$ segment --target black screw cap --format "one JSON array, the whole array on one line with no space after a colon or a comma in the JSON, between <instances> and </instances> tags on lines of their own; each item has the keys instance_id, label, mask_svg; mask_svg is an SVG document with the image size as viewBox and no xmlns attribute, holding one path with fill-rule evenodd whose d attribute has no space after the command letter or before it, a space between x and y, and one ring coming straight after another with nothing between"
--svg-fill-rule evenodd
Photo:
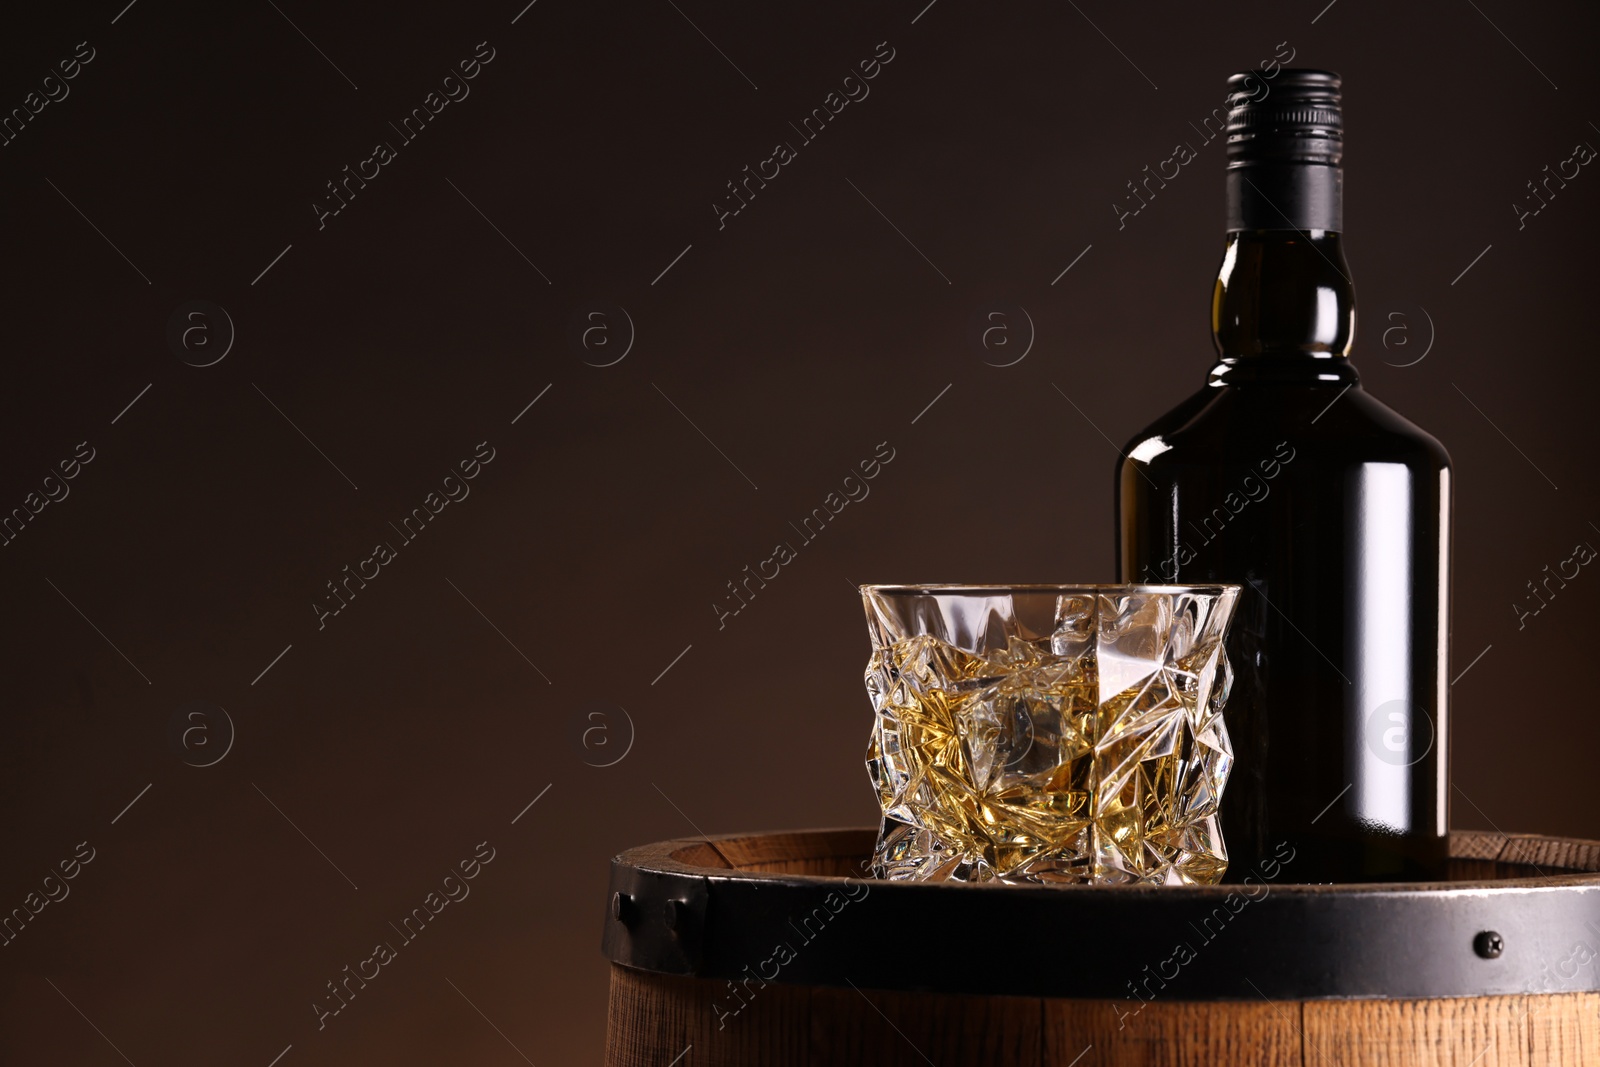
<instances>
[{"instance_id":1,"label":"black screw cap","mask_svg":"<svg viewBox=\"0 0 1600 1067\"><path fill-rule=\"evenodd\" d=\"M1340 76L1332 71L1285 68L1270 80L1257 70L1230 76L1227 85L1227 153L1231 169L1254 163L1291 162L1338 165L1342 157L1342 100Z\"/></svg>"}]
</instances>

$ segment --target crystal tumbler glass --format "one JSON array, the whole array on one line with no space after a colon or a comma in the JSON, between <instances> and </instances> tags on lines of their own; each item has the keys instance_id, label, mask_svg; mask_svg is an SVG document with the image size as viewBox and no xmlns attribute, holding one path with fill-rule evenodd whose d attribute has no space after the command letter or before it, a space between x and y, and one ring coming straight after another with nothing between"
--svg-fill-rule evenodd
<instances>
[{"instance_id":1,"label":"crystal tumbler glass","mask_svg":"<svg viewBox=\"0 0 1600 1067\"><path fill-rule=\"evenodd\" d=\"M861 586L873 650L864 678L876 714L866 763L884 813L872 868L882 878L1012 883L1211 884L1221 879L1228 861L1217 809L1233 758L1223 713L1232 677L1222 643L1240 588L1234 585L930 586Z\"/></svg>"}]
</instances>

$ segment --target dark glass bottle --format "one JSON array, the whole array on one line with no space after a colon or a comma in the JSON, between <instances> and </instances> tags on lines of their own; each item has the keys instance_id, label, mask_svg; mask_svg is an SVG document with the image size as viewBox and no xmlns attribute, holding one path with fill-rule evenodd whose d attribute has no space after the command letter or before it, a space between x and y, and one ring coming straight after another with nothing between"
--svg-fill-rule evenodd
<instances>
[{"instance_id":1,"label":"dark glass bottle","mask_svg":"<svg viewBox=\"0 0 1600 1067\"><path fill-rule=\"evenodd\" d=\"M1286 841L1295 855L1278 879L1302 882L1437 878L1444 870L1448 813L1447 677L1450 483L1449 457L1438 442L1366 393L1347 357L1354 334L1354 293L1342 247L1340 80L1328 71L1283 70L1270 83L1257 72L1229 79L1228 242L1214 292L1212 322L1219 358L1201 391L1132 439L1117 467L1118 569L1125 583L1238 583L1244 587L1227 646L1236 679L1225 712L1236 759L1222 802L1222 828L1235 882Z\"/></svg>"}]
</instances>

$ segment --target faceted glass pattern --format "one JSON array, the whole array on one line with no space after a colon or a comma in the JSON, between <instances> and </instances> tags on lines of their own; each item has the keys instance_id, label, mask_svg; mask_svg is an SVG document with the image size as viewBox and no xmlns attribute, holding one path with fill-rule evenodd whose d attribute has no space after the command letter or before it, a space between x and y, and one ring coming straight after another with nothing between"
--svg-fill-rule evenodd
<instances>
[{"instance_id":1,"label":"faceted glass pattern","mask_svg":"<svg viewBox=\"0 0 1600 1067\"><path fill-rule=\"evenodd\" d=\"M873 652L864 678L876 715L866 763L884 814L873 863L878 878L1026 883L1211 884L1226 871L1227 855L1218 820L1218 804L1233 758L1222 713L1232 679L1222 642L1240 587L1220 586L862 587Z\"/></svg>"}]
</instances>

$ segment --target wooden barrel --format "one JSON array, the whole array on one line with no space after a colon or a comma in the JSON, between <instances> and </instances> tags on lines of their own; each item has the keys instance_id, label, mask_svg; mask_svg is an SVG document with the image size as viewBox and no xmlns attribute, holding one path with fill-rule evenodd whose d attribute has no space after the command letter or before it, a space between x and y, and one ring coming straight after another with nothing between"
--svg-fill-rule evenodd
<instances>
[{"instance_id":1,"label":"wooden barrel","mask_svg":"<svg viewBox=\"0 0 1600 1067\"><path fill-rule=\"evenodd\" d=\"M875 835L868 828L686 838L632 849L614 859L603 948L612 965L606 1064L610 1067L985 1065L1295 1065L1455 1065L1463 1067L1600 1064L1600 874L1600 842L1457 831L1449 881L1397 885L1296 885L1291 853L1264 864L1238 885L1207 887L1031 887L885 882L862 877Z\"/></svg>"}]
</instances>

